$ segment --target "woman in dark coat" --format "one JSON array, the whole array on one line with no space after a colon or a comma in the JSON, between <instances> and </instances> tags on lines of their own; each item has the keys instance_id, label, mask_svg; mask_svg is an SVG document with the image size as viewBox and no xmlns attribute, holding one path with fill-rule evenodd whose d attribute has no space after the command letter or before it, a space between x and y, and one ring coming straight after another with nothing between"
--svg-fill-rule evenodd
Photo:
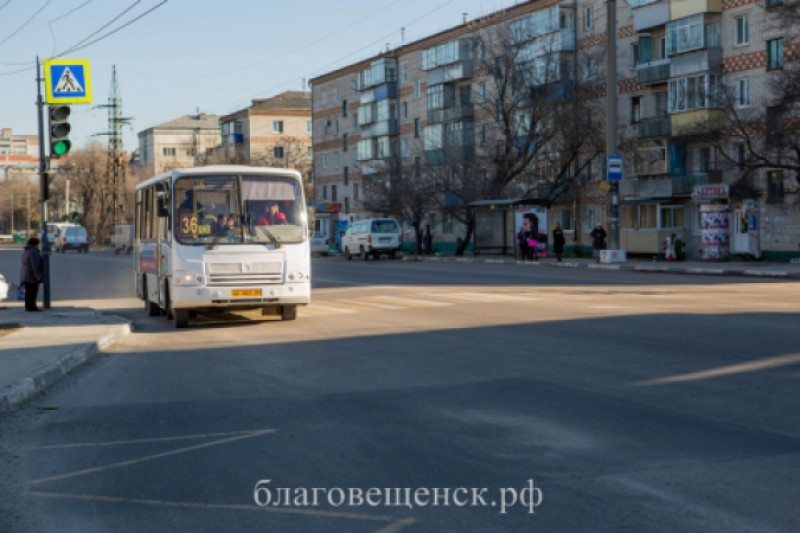
<instances>
[{"instance_id":1,"label":"woman in dark coat","mask_svg":"<svg viewBox=\"0 0 800 533\"><path fill-rule=\"evenodd\" d=\"M25 311L36 312L41 311L36 305L38 289L39 284L42 283L44 276L44 269L43 260L38 247L41 242L37 237L32 237L27 240L21 259L20 284L24 284L25 290Z\"/></svg>"},{"instance_id":2,"label":"woman in dark coat","mask_svg":"<svg viewBox=\"0 0 800 533\"><path fill-rule=\"evenodd\" d=\"M607 235L605 230L601 224L597 224L590 234L593 240L593 250L594 256L596 261L599 262L600 258L600 251L606 248L605 240Z\"/></svg>"},{"instance_id":3,"label":"woman in dark coat","mask_svg":"<svg viewBox=\"0 0 800 533\"><path fill-rule=\"evenodd\" d=\"M565 245L565 239L563 230L560 224L557 222L553 230L553 248L558 262L562 261L564 245Z\"/></svg>"}]
</instances>

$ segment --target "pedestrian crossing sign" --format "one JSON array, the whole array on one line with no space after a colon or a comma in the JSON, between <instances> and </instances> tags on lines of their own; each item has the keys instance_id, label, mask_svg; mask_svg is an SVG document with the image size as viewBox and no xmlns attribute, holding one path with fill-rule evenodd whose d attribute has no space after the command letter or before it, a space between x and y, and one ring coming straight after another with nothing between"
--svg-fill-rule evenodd
<instances>
[{"instance_id":1,"label":"pedestrian crossing sign","mask_svg":"<svg viewBox=\"0 0 800 533\"><path fill-rule=\"evenodd\" d=\"M46 104L78 104L91 103L92 97L89 61L82 59L50 59L44 61L45 97Z\"/></svg>"}]
</instances>

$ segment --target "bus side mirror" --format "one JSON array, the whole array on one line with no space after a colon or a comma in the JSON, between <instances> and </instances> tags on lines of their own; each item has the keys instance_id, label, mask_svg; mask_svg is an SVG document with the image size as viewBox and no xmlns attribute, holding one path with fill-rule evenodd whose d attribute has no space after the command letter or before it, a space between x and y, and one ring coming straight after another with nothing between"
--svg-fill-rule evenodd
<instances>
[{"instance_id":1,"label":"bus side mirror","mask_svg":"<svg viewBox=\"0 0 800 533\"><path fill-rule=\"evenodd\" d=\"M157 213L158 217L169 217L169 212L165 205L165 199L163 198L158 198L157 201Z\"/></svg>"}]
</instances>

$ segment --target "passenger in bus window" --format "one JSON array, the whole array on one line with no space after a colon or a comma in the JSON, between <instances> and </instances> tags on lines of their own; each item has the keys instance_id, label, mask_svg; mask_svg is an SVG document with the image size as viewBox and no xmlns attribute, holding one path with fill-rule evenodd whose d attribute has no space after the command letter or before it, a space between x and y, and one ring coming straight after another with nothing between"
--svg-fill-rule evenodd
<instances>
[{"instance_id":1,"label":"passenger in bus window","mask_svg":"<svg viewBox=\"0 0 800 533\"><path fill-rule=\"evenodd\" d=\"M277 201L273 201L268 203L268 210L263 213L259 218L256 225L280 225L287 224L286 215L281 212Z\"/></svg>"}]
</instances>

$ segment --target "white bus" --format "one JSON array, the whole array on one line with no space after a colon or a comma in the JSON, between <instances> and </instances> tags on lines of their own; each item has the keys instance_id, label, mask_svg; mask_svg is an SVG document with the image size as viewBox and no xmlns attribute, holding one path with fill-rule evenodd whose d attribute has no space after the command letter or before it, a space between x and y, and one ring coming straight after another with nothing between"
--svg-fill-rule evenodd
<instances>
[{"instance_id":1,"label":"white bus","mask_svg":"<svg viewBox=\"0 0 800 533\"><path fill-rule=\"evenodd\" d=\"M258 309L265 315L280 315L284 321L296 319L297 306L310 303L310 256L307 212L301 176L296 170L228 165L172 169L136 185L134 249L136 290L149 316L164 314L174 322L176 328L184 328L197 312Z\"/></svg>"}]
</instances>

